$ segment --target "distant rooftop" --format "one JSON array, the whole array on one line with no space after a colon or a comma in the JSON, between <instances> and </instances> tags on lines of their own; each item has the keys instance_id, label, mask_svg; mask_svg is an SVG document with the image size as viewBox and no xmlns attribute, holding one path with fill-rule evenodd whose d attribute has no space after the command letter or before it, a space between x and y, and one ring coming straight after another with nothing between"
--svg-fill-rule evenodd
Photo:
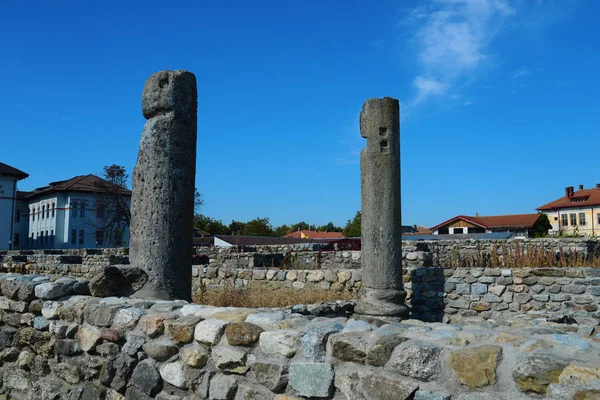
<instances>
[{"instance_id":1,"label":"distant rooftop","mask_svg":"<svg viewBox=\"0 0 600 400\"><path fill-rule=\"evenodd\" d=\"M284 238L296 238L301 239L299 238L318 239L340 239L345 237L341 232L322 232L307 230L300 230L298 231L292 232L284 236Z\"/></svg>"},{"instance_id":2,"label":"distant rooftop","mask_svg":"<svg viewBox=\"0 0 600 400\"><path fill-rule=\"evenodd\" d=\"M0 162L0 175L17 177L18 180L24 179L30 176L26 173L18 169L8 165Z\"/></svg>"},{"instance_id":3,"label":"distant rooftop","mask_svg":"<svg viewBox=\"0 0 600 400\"><path fill-rule=\"evenodd\" d=\"M107 181L93 174L77 176L67 180L52 182L47 186L35 189L27 194L24 198L30 199L45 194L56 192L62 192L69 191L80 192L103 193L109 192L110 183ZM131 196L131 191L127 189L122 189L122 194L126 196Z\"/></svg>"},{"instance_id":4,"label":"distant rooftop","mask_svg":"<svg viewBox=\"0 0 600 400\"><path fill-rule=\"evenodd\" d=\"M514 234L513 232L495 232L493 233L467 234L437 235L411 235L403 236L402 240L411 241L421 240L425 241L430 240L463 240L467 239L478 240L504 240L512 238Z\"/></svg>"}]
</instances>

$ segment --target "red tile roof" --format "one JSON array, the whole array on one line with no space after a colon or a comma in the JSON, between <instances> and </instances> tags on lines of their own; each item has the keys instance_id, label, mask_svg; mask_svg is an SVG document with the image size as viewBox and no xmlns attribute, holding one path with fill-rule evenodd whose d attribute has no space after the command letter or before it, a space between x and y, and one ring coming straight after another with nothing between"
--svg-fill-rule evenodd
<instances>
[{"instance_id":1,"label":"red tile roof","mask_svg":"<svg viewBox=\"0 0 600 400\"><path fill-rule=\"evenodd\" d=\"M18 180L26 178L30 175L24 172L6 164L0 162L0 175L10 176L14 176L18 178Z\"/></svg>"},{"instance_id":2,"label":"red tile roof","mask_svg":"<svg viewBox=\"0 0 600 400\"><path fill-rule=\"evenodd\" d=\"M283 237L288 238L302 238L303 233L307 238L312 239L338 239L345 238L341 232L321 232L306 230L299 230L301 231L296 231L288 234Z\"/></svg>"},{"instance_id":3,"label":"red tile roof","mask_svg":"<svg viewBox=\"0 0 600 400\"><path fill-rule=\"evenodd\" d=\"M54 192L69 191L81 192L104 193L111 191L108 188L109 182L93 174L89 174L75 177L64 181L51 182L49 186L38 188L28 194L26 198L34 198L43 194L46 194ZM131 196L131 191L127 189L122 189L122 194L125 196Z\"/></svg>"},{"instance_id":4,"label":"red tile roof","mask_svg":"<svg viewBox=\"0 0 600 400\"><path fill-rule=\"evenodd\" d=\"M435 226L430 229L434 231L439 228L460 219L481 227L486 229L511 228L527 228L531 227L536 223L541 214L538 213L534 214L518 214L510 215L488 216L466 216L460 215Z\"/></svg>"},{"instance_id":5,"label":"red tile roof","mask_svg":"<svg viewBox=\"0 0 600 400\"><path fill-rule=\"evenodd\" d=\"M544 211L557 209L575 207L586 207L600 205L600 189L596 188L589 189L586 189L574 191L571 197L564 196L558 199L537 208L537 210L542 210Z\"/></svg>"}]
</instances>

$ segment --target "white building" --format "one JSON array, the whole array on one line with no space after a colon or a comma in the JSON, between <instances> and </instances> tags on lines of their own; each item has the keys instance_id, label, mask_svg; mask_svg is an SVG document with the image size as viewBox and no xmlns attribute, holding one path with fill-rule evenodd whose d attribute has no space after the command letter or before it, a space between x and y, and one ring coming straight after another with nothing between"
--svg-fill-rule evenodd
<instances>
[{"instance_id":1,"label":"white building","mask_svg":"<svg viewBox=\"0 0 600 400\"><path fill-rule=\"evenodd\" d=\"M17 192L17 206L20 210L19 222L16 228L19 233L20 244L18 248L39 249L60 249L129 246L129 234L126 223L109 232L106 228L108 218L113 215L111 205L116 195L109 183L101 178L92 174L73 177L68 180L54 182L30 192ZM120 189L119 198L129 208L131 193L128 189Z\"/></svg>"},{"instance_id":2,"label":"white building","mask_svg":"<svg viewBox=\"0 0 600 400\"><path fill-rule=\"evenodd\" d=\"M15 168L0 162L0 250L8 250L20 247L21 241L26 238L21 236L21 232L15 225L19 223L21 214L16 211L20 211L17 207L17 182L28 177L28 174Z\"/></svg>"}]
</instances>

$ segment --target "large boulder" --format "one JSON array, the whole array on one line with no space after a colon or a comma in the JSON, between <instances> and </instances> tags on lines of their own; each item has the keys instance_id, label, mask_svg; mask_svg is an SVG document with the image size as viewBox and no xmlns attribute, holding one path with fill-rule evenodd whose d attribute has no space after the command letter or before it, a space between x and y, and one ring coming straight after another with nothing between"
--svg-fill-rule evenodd
<instances>
[{"instance_id":1,"label":"large boulder","mask_svg":"<svg viewBox=\"0 0 600 400\"><path fill-rule=\"evenodd\" d=\"M147 274L139 268L129 267L120 268L113 266L109 266L96 273L89 283L89 289L92 296L99 297L122 296L130 296L143 287L147 280Z\"/></svg>"}]
</instances>

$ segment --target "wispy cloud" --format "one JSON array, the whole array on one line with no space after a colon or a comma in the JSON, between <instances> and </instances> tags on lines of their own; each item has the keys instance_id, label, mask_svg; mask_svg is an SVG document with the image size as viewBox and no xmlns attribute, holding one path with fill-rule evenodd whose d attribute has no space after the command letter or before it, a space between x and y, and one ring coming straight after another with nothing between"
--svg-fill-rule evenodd
<instances>
[{"instance_id":1,"label":"wispy cloud","mask_svg":"<svg viewBox=\"0 0 600 400\"><path fill-rule=\"evenodd\" d=\"M403 24L413 30L414 34L412 38L418 46L418 57L421 73L414 79L413 86L417 89L413 103L421 103L429 98L445 94L460 79L470 79L472 74L484 65L489 58L489 45L505 25L505 20L517 11L505 0L430 0L423 5L411 10Z\"/></svg>"},{"instance_id":2,"label":"wispy cloud","mask_svg":"<svg viewBox=\"0 0 600 400\"><path fill-rule=\"evenodd\" d=\"M465 106L467 106L474 105L475 103L470 101L466 101L462 104Z\"/></svg>"},{"instance_id":3,"label":"wispy cloud","mask_svg":"<svg viewBox=\"0 0 600 400\"><path fill-rule=\"evenodd\" d=\"M530 74L530 71L524 68L521 68L513 73L511 79L517 79Z\"/></svg>"}]
</instances>

